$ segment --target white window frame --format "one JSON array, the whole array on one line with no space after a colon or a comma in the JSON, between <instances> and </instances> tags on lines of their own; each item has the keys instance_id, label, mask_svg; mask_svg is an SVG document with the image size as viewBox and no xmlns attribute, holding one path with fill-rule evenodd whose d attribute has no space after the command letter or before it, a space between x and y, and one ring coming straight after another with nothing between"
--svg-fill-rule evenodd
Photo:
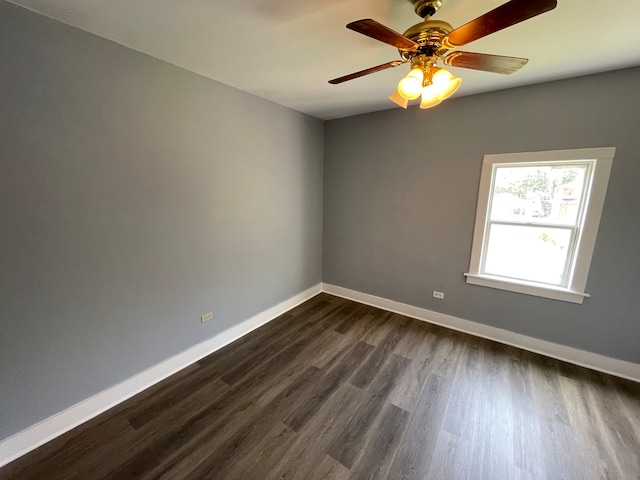
<instances>
[{"instance_id":1,"label":"white window frame","mask_svg":"<svg viewBox=\"0 0 640 480\"><path fill-rule=\"evenodd\" d=\"M481 176L469 272L465 274L467 283L482 286L575 303L582 304L585 297L591 296L585 290L598 230L615 151L615 147L593 148L519 153L495 154L484 155ZM575 246L574 257L566 288L545 284L489 275L481 272L481 264L486 244L489 204L493 178L494 164L526 164L574 161L580 160L593 161L591 185L584 194L585 209L582 222L579 227L578 236Z\"/></svg>"}]
</instances>

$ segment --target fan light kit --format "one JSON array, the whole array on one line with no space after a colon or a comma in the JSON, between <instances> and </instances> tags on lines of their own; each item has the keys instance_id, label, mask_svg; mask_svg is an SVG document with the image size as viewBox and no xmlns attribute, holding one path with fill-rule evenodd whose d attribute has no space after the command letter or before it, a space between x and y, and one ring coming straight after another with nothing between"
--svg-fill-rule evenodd
<instances>
[{"instance_id":1,"label":"fan light kit","mask_svg":"<svg viewBox=\"0 0 640 480\"><path fill-rule=\"evenodd\" d=\"M460 86L461 80L443 68L438 67L436 63L441 62L448 66L467 68L503 74L511 74L523 67L529 60L524 58L494 55L460 51L454 51L459 47L483 37L556 8L557 0L512 0L456 29L444 21L429 19L442 5L442 0L410 0L414 5L415 12L425 20L411 27L402 35L371 19L359 20L348 24L347 28L398 48L402 60L393 61L331 80L330 84L337 84L410 62L411 70L398 84L396 91L389 97L392 101L403 108L407 108L409 101L421 98L420 108L429 108L435 106L453 94Z\"/></svg>"},{"instance_id":2,"label":"fan light kit","mask_svg":"<svg viewBox=\"0 0 640 480\"><path fill-rule=\"evenodd\" d=\"M399 83L397 89L389 98L395 103L403 108L407 108L409 101L421 97L420 108L430 108L437 105L443 100L449 97L457 90L461 83L461 79L454 76L445 69L436 67L433 61L426 61L412 64L412 70Z\"/></svg>"}]
</instances>

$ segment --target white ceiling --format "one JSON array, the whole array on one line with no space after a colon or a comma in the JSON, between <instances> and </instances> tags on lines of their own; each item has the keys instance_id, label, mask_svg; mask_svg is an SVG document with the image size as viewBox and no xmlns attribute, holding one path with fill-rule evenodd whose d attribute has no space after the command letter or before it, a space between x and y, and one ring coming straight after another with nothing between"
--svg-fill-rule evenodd
<instances>
[{"instance_id":1,"label":"white ceiling","mask_svg":"<svg viewBox=\"0 0 640 480\"><path fill-rule=\"evenodd\" d=\"M338 85L328 85L327 80L400 58L394 48L346 29L347 22L363 18L372 18L401 33L420 20L408 0L11 0L16 4L218 81L321 119L331 119L396 107L387 98L409 68L405 65ZM464 81L456 96L460 96L631 66L640 65L640 0L617 0L609 3L595 0L559 0L556 9L465 46L463 50L530 58L529 63L517 73L507 76L464 69L450 69ZM507 0L443 0L443 6L433 18L446 21L456 27L502 4Z\"/></svg>"}]
</instances>

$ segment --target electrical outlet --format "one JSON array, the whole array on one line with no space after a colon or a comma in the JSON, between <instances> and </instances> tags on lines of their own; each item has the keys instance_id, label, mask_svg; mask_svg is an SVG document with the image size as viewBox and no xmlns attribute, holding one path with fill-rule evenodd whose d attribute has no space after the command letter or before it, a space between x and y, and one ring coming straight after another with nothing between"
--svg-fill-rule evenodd
<instances>
[{"instance_id":1,"label":"electrical outlet","mask_svg":"<svg viewBox=\"0 0 640 480\"><path fill-rule=\"evenodd\" d=\"M212 319L213 317L213 313L211 312L209 312L201 316L201 323L204 323Z\"/></svg>"},{"instance_id":2,"label":"electrical outlet","mask_svg":"<svg viewBox=\"0 0 640 480\"><path fill-rule=\"evenodd\" d=\"M443 293L445 292L433 291L433 297L436 298L440 299L444 299L445 294Z\"/></svg>"}]
</instances>

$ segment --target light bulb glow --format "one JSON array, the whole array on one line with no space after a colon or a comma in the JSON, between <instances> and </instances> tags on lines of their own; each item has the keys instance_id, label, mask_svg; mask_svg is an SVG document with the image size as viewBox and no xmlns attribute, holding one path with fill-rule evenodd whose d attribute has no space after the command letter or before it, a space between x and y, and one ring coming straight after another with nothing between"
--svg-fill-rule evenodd
<instances>
[{"instance_id":1,"label":"light bulb glow","mask_svg":"<svg viewBox=\"0 0 640 480\"><path fill-rule=\"evenodd\" d=\"M412 100L418 98L422 91L422 85L424 74L422 70L418 68L415 68L410 71L408 75L399 82L398 87L398 92L405 100Z\"/></svg>"},{"instance_id":2,"label":"light bulb glow","mask_svg":"<svg viewBox=\"0 0 640 480\"><path fill-rule=\"evenodd\" d=\"M433 84L438 85L443 85L447 83L454 78L452 74L446 70L439 67L436 72L433 74L432 79Z\"/></svg>"},{"instance_id":3,"label":"light bulb glow","mask_svg":"<svg viewBox=\"0 0 640 480\"><path fill-rule=\"evenodd\" d=\"M438 92L438 97L443 100L451 96L459 87L461 83L461 79L453 76L451 73L444 69L439 69L433 74L432 83Z\"/></svg>"},{"instance_id":4,"label":"light bulb glow","mask_svg":"<svg viewBox=\"0 0 640 480\"><path fill-rule=\"evenodd\" d=\"M420 82L422 82L424 78L424 73L422 69L418 68L413 68L407 75L407 77L417 78Z\"/></svg>"},{"instance_id":5,"label":"light bulb glow","mask_svg":"<svg viewBox=\"0 0 640 480\"><path fill-rule=\"evenodd\" d=\"M430 108L437 105L442 101L438 95L438 90L436 86L432 84L427 86L422 89L422 97L420 107L422 109Z\"/></svg>"}]
</instances>

